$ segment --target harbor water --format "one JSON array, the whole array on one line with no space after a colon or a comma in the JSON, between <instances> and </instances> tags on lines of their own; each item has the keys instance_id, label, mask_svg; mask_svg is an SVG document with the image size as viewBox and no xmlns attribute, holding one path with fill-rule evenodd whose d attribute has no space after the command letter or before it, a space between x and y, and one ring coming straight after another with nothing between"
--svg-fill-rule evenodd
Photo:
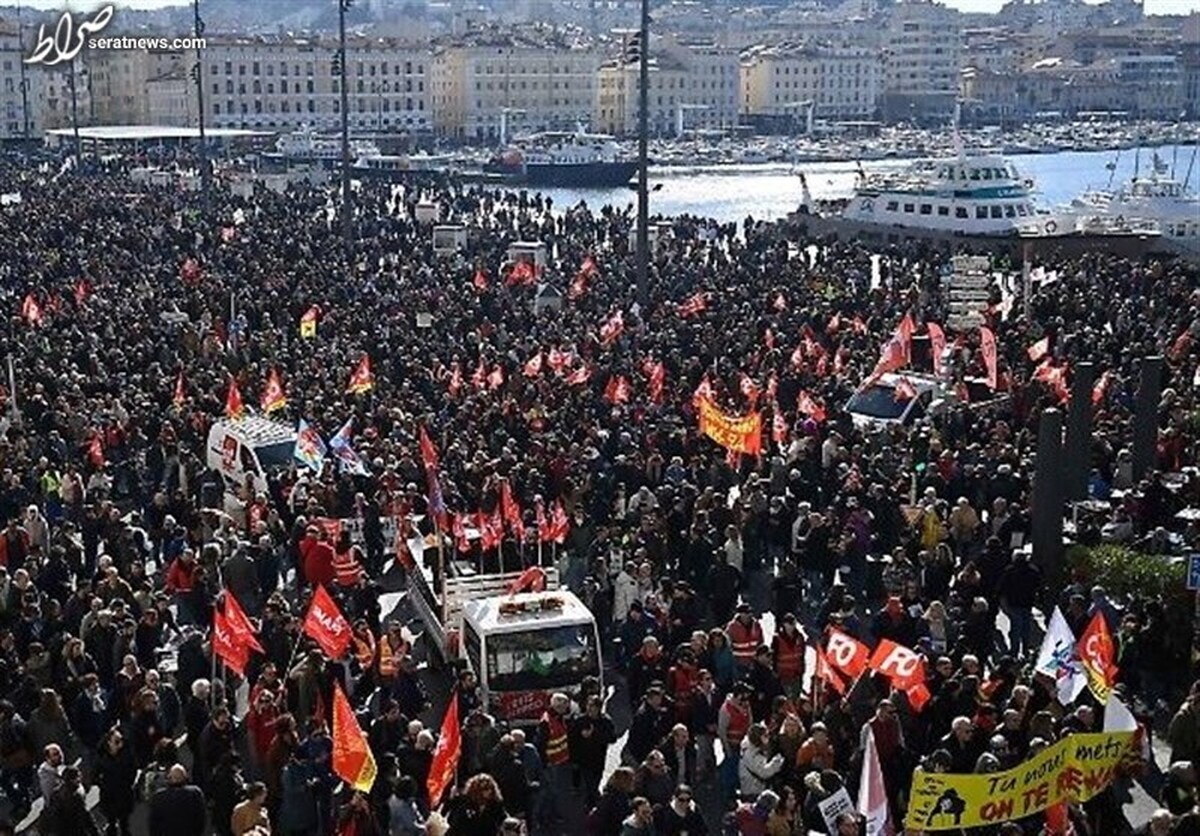
<instances>
[{"instance_id":1,"label":"harbor water","mask_svg":"<svg viewBox=\"0 0 1200 836\"><path fill-rule=\"evenodd\" d=\"M650 167L650 214L669 216L687 214L710 217L724 223L739 222L749 216L759 220L777 220L796 209L800 200L800 184L797 172L804 172L813 197L818 200L848 198L853 190L859 163L852 161L779 164ZM1200 157L1194 160L1195 146L1165 146L1141 149L1140 157L1132 151L1076 152L1008 156L1021 175L1034 181L1036 202L1044 209L1066 204L1086 190L1120 186L1133 178L1136 167L1143 178L1151 174L1154 153L1167 167L1167 176L1174 161L1174 178L1183 181L1190 173L1189 188L1195 190L1200 179ZM624 187L609 189L542 189L560 210L585 201L594 211L608 204L619 208L636 204L636 190ZM911 163L903 160L865 161L861 167L869 173L899 171Z\"/></svg>"}]
</instances>

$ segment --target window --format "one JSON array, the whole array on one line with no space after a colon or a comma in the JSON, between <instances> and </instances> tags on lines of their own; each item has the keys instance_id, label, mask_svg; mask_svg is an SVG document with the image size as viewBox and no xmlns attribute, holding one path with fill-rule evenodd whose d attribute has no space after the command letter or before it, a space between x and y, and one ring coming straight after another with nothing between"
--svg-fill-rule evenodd
<instances>
[{"instance_id":1,"label":"window","mask_svg":"<svg viewBox=\"0 0 1200 836\"><path fill-rule=\"evenodd\" d=\"M1017 204L1017 211L1020 217L1027 217L1029 213L1028 212L1027 207L1023 204Z\"/></svg>"},{"instance_id":2,"label":"window","mask_svg":"<svg viewBox=\"0 0 1200 836\"><path fill-rule=\"evenodd\" d=\"M920 215L932 215L932 204L921 204L920 209Z\"/></svg>"},{"instance_id":3,"label":"window","mask_svg":"<svg viewBox=\"0 0 1200 836\"><path fill-rule=\"evenodd\" d=\"M1016 215L1016 210L1014 206L1010 204L1004 206L1005 216L1007 218L1014 218Z\"/></svg>"},{"instance_id":4,"label":"window","mask_svg":"<svg viewBox=\"0 0 1200 836\"><path fill-rule=\"evenodd\" d=\"M993 205L990 209L992 219L999 219L1003 217L1003 207L999 205Z\"/></svg>"},{"instance_id":5,"label":"window","mask_svg":"<svg viewBox=\"0 0 1200 836\"><path fill-rule=\"evenodd\" d=\"M987 219L988 215L986 206L978 206L976 209L976 219Z\"/></svg>"},{"instance_id":6,"label":"window","mask_svg":"<svg viewBox=\"0 0 1200 836\"><path fill-rule=\"evenodd\" d=\"M967 209L964 207L955 207L955 217L961 219L966 219L969 217Z\"/></svg>"},{"instance_id":7,"label":"window","mask_svg":"<svg viewBox=\"0 0 1200 836\"><path fill-rule=\"evenodd\" d=\"M225 93L228 95L232 95L234 91L234 84L231 79L227 79L225 85Z\"/></svg>"},{"instance_id":8,"label":"window","mask_svg":"<svg viewBox=\"0 0 1200 836\"><path fill-rule=\"evenodd\" d=\"M260 64L258 61L254 61L252 65L252 71L254 75L260 74Z\"/></svg>"},{"instance_id":9,"label":"window","mask_svg":"<svg viewBox=\"0 0 1200 836\"><path fill-rule=\"evenodd\" d=\"M939 205L937 208L937 212L938 216L943 217L949 217L949 206Z\"/></svg>"},{"instance_id":10,"label":"window","mask_svg":"<svg viewBox=\"0 0 1200 836\"><path fill-rule=\"evenodd\" d=\"M558 688L578 682L585 676L599 674L598 655L595 643L595 631L588 625L570 625L543 629L520 633L500 633L489 636L486 643L487 681L489 689L494 691L539 690Z\"/></svg>"},{"instance_id":11,"label":"window","mask_svg":"<svg viewBox=\"0 0 1200 836\"><path fill-rule=\"evenodd\" d=\"M243 64L239 64L238 71L238 76L244 76L246 73L246 66Z\"/></svg>"},{"instance_id":12,"label":"window","mask_svg":"<svg viewBox=\"0 0 1200 836\"><path fill-rule=\"evenodd\" d=\"M213 115L220 115L221 109L219 103L214 102L212 108L213 106Z\"/></svg>"},{"instance_id":13,"label":"window","mask_svg":"<svg viewBox=\"0 0 1200 836\"><path fill-rule=\"evenodd\" d=\"M903 211L910 214L914 212L914 204L906 203Z\"/></svg>"}]
</instances>

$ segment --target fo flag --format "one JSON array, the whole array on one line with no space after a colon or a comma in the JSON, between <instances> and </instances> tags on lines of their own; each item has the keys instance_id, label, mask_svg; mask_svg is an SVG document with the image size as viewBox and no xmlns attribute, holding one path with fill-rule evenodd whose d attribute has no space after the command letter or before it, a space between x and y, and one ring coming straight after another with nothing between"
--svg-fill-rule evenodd
<instances>
[{"instance_id":1,"label":"fo flag","mask_svg":"<svg viewBox=\"0 0 1200 836\"><path fill-rule=\"evenodd\" d=\"M377 776L377 766L366 737L340 684L335 681L333 698L332 755L331 763L333 772L356 791L367 793L371 790Z\"/></svg>"},{"instance_id":2,"label":"fo flag","mask_svg":"<svg viewBox=\"0 0 1200 836\"><path fill-rule=\"evenodd\" d=\"M914 650L887 639L882 639L868 662L869 668L887 677L895 689L905 692L913 709L919 712L930 698L930 694L925 684L925 671L923 659Z\"/></svg>"},{"instance_id":3,"label":"fo flag","mask_svg":"<svg viewBox=\"0 0 1200 836\"><path fill-rule=\"evenodd\" d=\"M222 660L224 664L240 676L244 675L245 669L249 659L249 647L239 640L227 617L219 608L214 608L211 642L213 653Z\"/></svg>"},{"instance_id":4,"label":"fo flag","mask_svg":"<svg viewBox=\"0 0 1200 836\"><path fill-rule=\"evenodd\" d=\"M434 751L427 781L430 809L437 808L446 789L452 785L462 751L461 729L459 719L457 691L452 691L443 721L436 746Z\"/></svg>"},{"instance_id":5,"label":"fo flag","mask_svg":"<svg viewBox=\"0 0 1200 836\"><path fill-rule=\"evenodd\" d=\"M351 642L351 631L350 626L332 598L322 585L318 585L312 599L303 626L304 633L313 639L329 659L336 660L344 656Z\"/></svg>"}]
</instances>

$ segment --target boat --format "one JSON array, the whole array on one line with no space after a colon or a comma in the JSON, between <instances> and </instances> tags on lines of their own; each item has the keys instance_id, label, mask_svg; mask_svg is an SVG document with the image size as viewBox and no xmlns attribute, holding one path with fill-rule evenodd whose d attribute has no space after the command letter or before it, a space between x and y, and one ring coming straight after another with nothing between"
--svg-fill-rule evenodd
<instances>
[{"instance_id":1,"label":"boat","mask_svg":"<svg viewBox=\"0 0 1200 836\"><path fill-rule=\"evenodd\" d=\"M454 154L425 154L419 153L411 155L397 155L369 154L358 157L351 167L355 176L365 179L375 179L390 182L402 182L420 173L445 172L456 172L459 160Z\"/></svg>"},{"instance_id":2,"label":"boat","mask_svg":"<svg viewBox=\"0 0 1200 836\"><path fill-rule=\"evenodd\" d=\"M484 165L484 172L502 175L514 182L541 187L609 188L625 185L637 171L637 161L621 158L615 138L611 135L590 133L578 129L574 131L551 131L532 134L515 140L511 146L495 156Z\"/></svg>"},{"instance_id":3,"label":"boat","mask_svg":"<svg viewBox=\"0 0 1200 836\"><path fill-rule=\"evenodd\" d=\"M293 132L282 135L276 140L276 155L263 155L277 158L289 163L294 161L309 162L317 162L327 168L335 167L342 158L341 136L321 136L306 125ZM373 156L381 156L380 149L373 142L351 138L349 142L349 157L353 160Z\"/></svg>"},{"instance_id":4,"label":"boat","mask_svg":"<svg viewBox=\"0 0 1200 836\"><path fill-rule=\"evenodd\" d=\"M1113 190L1089 190L1072 201L1071 207L1109 218L1148 221L1157 225L1165 241L1174 248L1195 254L1200 253L1200 195L1188 190L1185 183L1171 177L1164 162L1155 155L1150 177L1134 176L1130 181Z\"/></svg>"}]
</instances>

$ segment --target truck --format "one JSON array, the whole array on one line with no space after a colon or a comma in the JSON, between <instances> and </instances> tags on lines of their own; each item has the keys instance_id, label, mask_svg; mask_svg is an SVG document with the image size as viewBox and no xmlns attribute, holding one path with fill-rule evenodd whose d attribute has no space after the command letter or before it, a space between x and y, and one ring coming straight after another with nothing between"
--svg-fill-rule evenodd
<instances>
[{"instance_id":1,"label":"truck","mask_svg":"<svg viewBox=\"0 0 1200 836\"><path fill-rule=\"evenodd\" d=\"M436 593L431 579L418 561L408 574L408 597L423 623L432 648L442 661L466 666L477 676L482 706L495 717L516 724L537 723L554 692L576 697L585 678L593 677L602 689L603 666L600 637L594 615L574 593L560 588L557 569L544 568L539 591L509 592L522 580L529 577L529 571L479 574L457 561L448 566L442 595Z\"/></svg>"}]
</instances>

